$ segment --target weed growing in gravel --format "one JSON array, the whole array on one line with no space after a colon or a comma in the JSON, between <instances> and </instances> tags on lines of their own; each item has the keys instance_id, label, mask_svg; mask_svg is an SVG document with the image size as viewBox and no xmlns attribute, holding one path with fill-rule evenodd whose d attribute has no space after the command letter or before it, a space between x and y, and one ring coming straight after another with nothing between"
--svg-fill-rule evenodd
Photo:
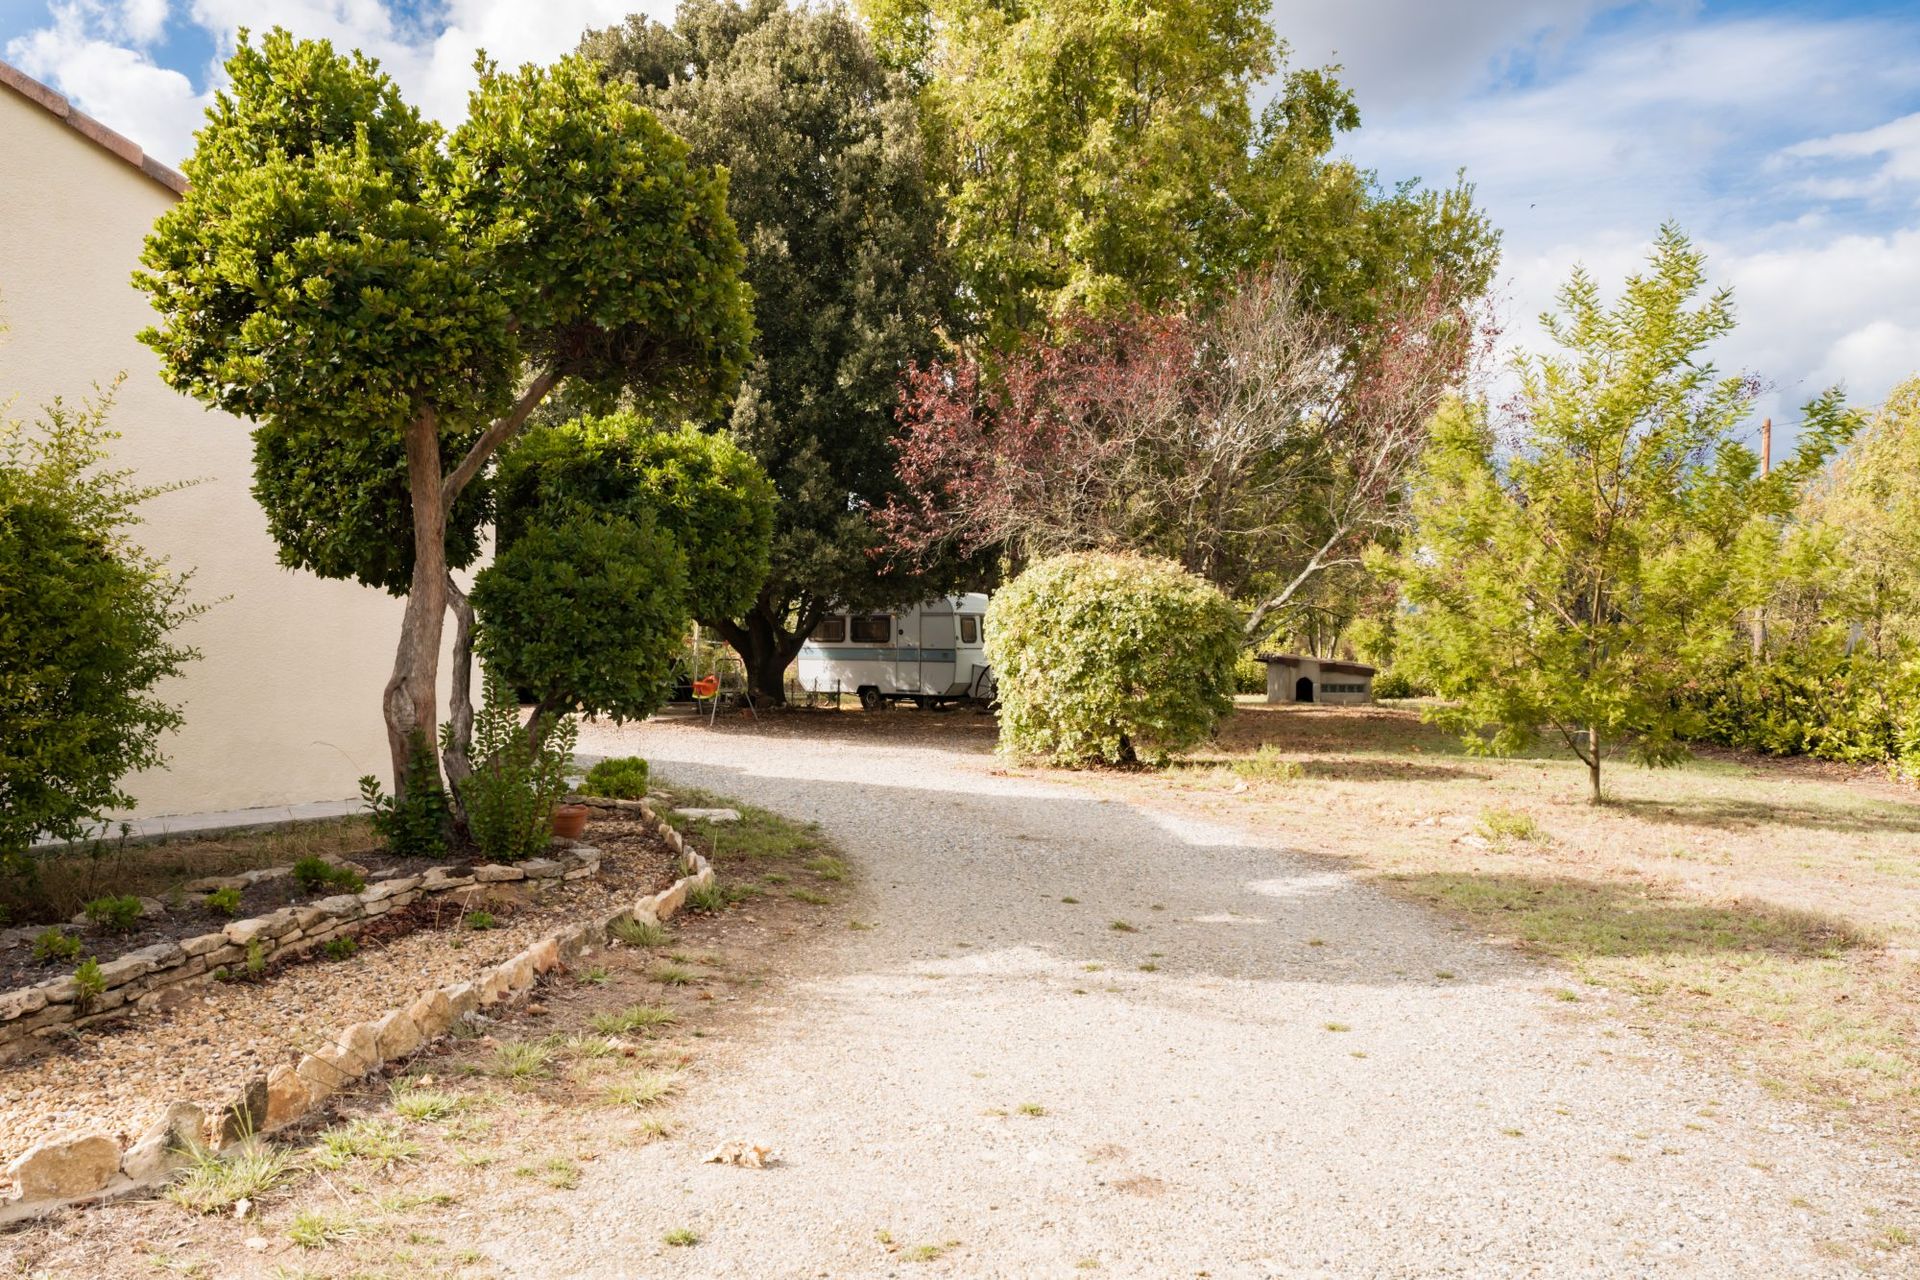
<instances>
[{"instance_id":1,"label":"weed growing in gravel","mask_svg":"<svg viewBox=\"0 0 1920 1280\"><path fill-rule=\"evenodd\" d=\"M848 870L847 865L837 856L823 854L804 863L806 869L821 879L835 881L845 880Z\"/></svg>"},{"instance_id":2,"label":"weed growing in gravel","mask_svg":"<svg viewBox=\"0 0 1920 1280\"><path fill-rule=\"evenodd\" d=\"M1077 897L1065 896L1059 899L1062 904L1071 905L1077 905L1081 902Z\"/></svg>"},{"instance_id":3,"label":"weed growing in gravel","mask_svg":"<svg viewBox=\"0 0 1920 1280\"><path fill-rule=\"evenodd\" d=\"M1047 1112L1045 1107L1037 1103L1027 1102L1019 1105L1018 1110L1019 1114L1031 1117L1038 1117L1045 1116Z\"/></svg>"},{"instance_id":4,"label":"weed growing in gravel","mask_svg":"<svg viewBox=\"0 0 1920 1280\"><path fill-rule=\"evenodd\" d=\"M392 1103L396 1113L407 1119L424 1122L446 1119L460 1109L464 1101L459 1095L406 1081L396 1081L391 1088Z\"/></svg>"},{"instance_id":5,"label":"weed growing in gravel","mask_svg":"<svg viewBox=\"0 0 1920 1280\"><path fill-rule=\"evenodd\" d=\"M927 1263L935 1261L960 1245L959 1240L949 1240L938 1244L928 1243L915 1246L905 1251L903 1256L909 1261Z\"/></svg>"},{"instance_id":6,"label":"weed growing in gravel","mask_svg":"<svg viewBox=\"0 0 1920 1280\"><path fill-rule=\"evenodd\" d=\"M166 1191L167 1199L193 1212L207 1214L228 1211L240 1200L254 1201L290 1182L304 1170L304 1161L291 1150L262 1143L245 1147L225 1159L210 1150L196 1146L189 1151L189 1163Z\"/></svg>"},{"instance_id":7,"label":"weed growing in gravel","mask_svg":"<svg viewBox=\"0 0 1920 1280\"><path fill-rule=\"evenodd\" d=\"M308 1250L323 1248L337 1241L357 1233L360 1225L351 1218L315 1210L303 1210L295 1215L287 1233L290 1241L298 1247Z\"/></svg>"},{"instance_id":8,"label":"weed growing in gravel","mask_svg":"<svg viewBox=\"0 0 1920 1280\"><path fill-rule=\"evenodd\" d=\"M752 885L732 883L723 883L716 878L703 885L694 886L688 893L685 903L689 909L706 913L719 913L734 904L751 897L756 891ZM799 897L801 891L794 891L793 896Z\"/></svg>"},{"instance_id":9,"label":"weed growing in gravel","mask_svg":"<svg viewBox=\"0 0 1920 1280\"><path fill-rule=\"evenodd\" d=\"M611 976L608 970L603 967L595 966L580 974L578 979L583 985L600 986L604 985L609 981Z\"/></svg>"},{"instance_id":10,"label":"weed growing in gravel","mask_svg":"<svg viewBox=\"0 0 1920 1280\"><path fill-rule=\"evenodd\" d=\"M543 1041L503 1041L495 1047L492 1061L487 1068L488 1074L511 1080L530 1080L547 1074L554 1047Z\"/></svg>"},{"instance_id":11,"label":"weed growing in gravel","mask_svg":"<svg viewBox=\"0 0 1920 1280\"><path fill-rule=\"evenodd\" d=\"M610 937L626 946L638 948L651 948L665 945L670 939L671 935L665 927L657 922L640 920L632 917L624 916L609 925L608 932Z\"/></svg>"},{"instance_id":12,"label":"weed growing in gravel","mask_svg":"<svg viewBox=\"0 0 1920 1280\"><path fill-rule=\"evenodd\" d=\"M68 934L59 926L50 926L35 936L31 950L34 959L39 962L72 959L80 955L83 945L79 939Z\"/></svg>"},{"instance_id":13,"label":"weed growing in gravel","mask_svg":"<svg viewBox=\"0 0 1920 1280\"><path fill-rule=\"evenodd\" d=\"M876 924L869 922L864 922L857 920L849 920L847 926L850 931L871 931L878 927Z\"/></svg>"},{"instance_id":14,"label":"weed growing in gravel","mask_svg":"<svg viewBox=\"0 0 1920 1280\"><path fill-rule=\"evenodd\" d=\"M484 910L475 910L467 914L463 920L468 929L476 931L483 931L492 929L497 927L499 922L493 914Z\"/></svg>"},{"instance_id":15,"label":"weed growing in gravel","mask_svg":"<svg viewBox=\"0 0 1920 1280\"><path fill-rule=\"evenodd\" d=\"M1329 1032L1341 1033L1351 1031L1350 1025L1338 1022L1334 1022L1330 1021L1323 1024L1325 1030Z\"/></svg>"},{"instance_id":16,"label":"weed growing in gravel","mask_svg":"<svg viewBox=\"0 0 1920 1280\"><path fill-rule=\"evenodd\" d=\"M649 978L664 985L673 986L689 985L697 980L697 974L690 969L674 964L663 963L654 965L649 971Z\"/></svg>"},{"instance_id":17,"label":"weed growing in gravel","mask_svg":"<svg viewBox=\"0 0 1920 1280\"><path fill-rule=\"evenodd\" d=\"M672 1024L678 1021L678 1015L669 1008L644 1004L632 1006L617 1012L595 1014L591 1020L594 1029L604 1035L615 1036Z\"/></svg>"},{"instance_id":18,"label":"weed growing in gravel","mask_svg":"<svg viewBox=\"0 0 1920 1280\"><path fill-rule=\"evenodd\" d=\"M1138 932L1138 927L1124 920L1117 919L1110 922L1109 929L1116 932L1129 933Z\"/></svg>"},{"instance_id":19,"label":"weed growing in gravel","mask_svg":"<svg viewBox=\"0 0 1920 1280\"><path fill-rule=\"evenodd\" d=\"M1156 963L1149 961L1137 965L1138 971L1151 973L1159 971L1159 967Z\"/></svg>"},{"instance_id":20,"label":"weed growing in gravel","mask_svg":"<svg viewBox=\"0 0 1920 1280\"><path fill-rule=\"evenodd\" d=\"M534 1178L555 1189L570 1190L578 1186L580 1178L579 1168L573 1162L562 1157L551 1157L537 1165L518 1165L513 1171L516 1176Z\"/></svg>"},{"instance_id":21,"label":"weed growing in gravel","mask_svg":"<svg viewBox=\"0 0 1920 1280\"><path fill-rule=\"evenodd\" d=\"M790 890L788 896L795 900L815 905L828 905L833 899L828 895L802 888Z\"/></svg>"},{"instance_id":22,"label":"weed growing in gravel","mask_svg":"<svg viewBox=\"0 0 1920 1280\"><path fill-rule=\"evenodd\" d=\"M667 1231L662 1238L666 1245L676 1247L687 1247L697 1244L700 1238L697 1232L690 1228L684 1227L679 1227Z\"/></svg>"},{"instance_id":23,"label":"weed growing in gravel","mask_svg":"<svg viewBox=\"0 0 1920 1280\"><path fill-rule=\"evenodd\" d=\"M1479 821L1479 831L1483 837L1497 844L1515 841L1534 842L1546 840L1545 832L1531 815L1521 811L1499 808L1482 809Z\"/></svg>"},{"instance_id":24,"label":"weed growing in gravel","mask_svg":"<svg viewBox=\"0 0 1920 1280\"><path fill-rule=\"evenodd\" d=\"M608 1086L602 1093L602 1099L607 1105L642 1110L661 1104L679 1091L678 1080L670 1073L654 1071L640 1071L627 1079Z\"/></svg>"},{"instance_id":25,"label":"weed growing in gravel","mask_svg":"<svg viewBox=\"0 0 1920 1280\"><path fill-rule=\"evenodd\" d=\"M399 1126L388 1122L366 1118L360 1118L319 1133L311 1161L318 1167L335 1170L356 1162L365 1162L382 1171L416 1158L421 1150L418 1144L404 1135Z\"/></svg>"}]
</instances>

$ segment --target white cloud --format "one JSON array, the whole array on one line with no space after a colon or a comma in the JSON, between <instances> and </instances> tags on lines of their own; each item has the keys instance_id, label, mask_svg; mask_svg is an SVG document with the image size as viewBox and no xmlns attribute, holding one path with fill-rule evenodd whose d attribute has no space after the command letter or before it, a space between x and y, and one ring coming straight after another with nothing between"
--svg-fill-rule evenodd
<instances>
[{"instance_id":1,"label":"white cloud","mask_svg":"<svg viewBox=\"0 0 1920 1280\"><path fill-rule=\"evenodd\" d=\"M209 99L182 73L156 65L148 55L96 35L104 13L95 6L66 5L53 9L53 24L8 42L6 56L28 74L52 84L85 111L138 141L155 155L170 162L181 154Z\"/></svg>"},{"instance_id":2,"label":"white cloud","mask_svg":"<svg viewBox=\"0 0 1920 1280\"><path fill-rule=\"evenodd\" d=\"M1782 149L1774 159L1772 169L1795 167L1792 162L1823 161L1877 161L1870 168L1853 176L1814 177L1800 180L1801 189L1820 199L1858 199L1890 194L1899 188L1920 183L1920 111L1871 128L1806 140Z\"/></svg>"},{"instance_id":3,"label":"white cloud","mask_svg":"<svg viewBox=\"0 0 1920 1280\"><path fill-rule=\"evenodd\" d=\"M422 111L450 125L462 120L475 79L471 63L481 47L503 65L551 61L573 49L586 27L610 24L637 10L670 20L674 0L450 0L432 8L429 24L382 0L189 0L180 13L165 0L69 0L49 6L49 24L8 42L5 56L29 73L52 84L82 107L168 162L176 162L190 150L192 132L221 77L217 63L233 50L241 26L259 33L279 24L303 37L329 39L342 48L357 48L376 58ZM158 67L139 48L160 39L169 21L189 21L211 35L217 58L197 86L182 72Z\"/></svg>"}]
</instances>

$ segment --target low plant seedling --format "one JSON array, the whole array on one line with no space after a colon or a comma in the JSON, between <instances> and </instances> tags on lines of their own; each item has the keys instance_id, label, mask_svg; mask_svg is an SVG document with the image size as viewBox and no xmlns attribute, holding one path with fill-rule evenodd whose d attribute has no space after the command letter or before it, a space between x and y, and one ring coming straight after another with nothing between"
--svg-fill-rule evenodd
<instances>
[{"instance_id":1,"label":"low plant seedling","mask_svg":"<svg viewBox=\"0 0 1920 1280\"><path fill-rule=\"evenodd\" d=\"M57 926L50 926L36 935L31 949L34 959L41 962L72 959L78 956L83 949L81 941Z\"/></svg>"},{"instance_id":2,"label":"low plant seedling","mask_svg":"<svg viewBox=\"0 0 1920 1280\"><path fill-rule=\"evenodd\" d=\"M467 914L464 921L467 928L477 931L489 930L497 927L498 921L490 912L483 910L475 910Z\"/></svg>"},{"instance_id":3,"label":"low plant seedling","mask_svg":"<svg viewBox=\"0 0 1920 1280\"><path fill-rule=\"evenodd\" d=\"M334 960L342 960L350 958L356 954L358 949L357 939L351 936L340 936L329 940L323 945L323 952L327 958Z\"/></svg>"},{"instance_id":4,"label":"low plant seedling","mask_svg":"<svg viewBox=\"0 0 1920 1280\"><path fill-rule=\"evenodd\" d=\"M136 895L127 894L97 898L84 904L83 911L96 926L113 933L128 933L134 929L142 914L142 903Z\"/></svg>"},{"instance_id":5,"label":"low plant seedling","mask_svg":"<svg viewBox=\"0 0 1920 1280\"><path fill-rule=\"evenodd\" d=\"M295 861L291 873L304 892L312 894L328 889L357 893L365 887L364 880L357 872L316 855L310 855Z\"/></svg>"},{"instance_id":6,"label":"low plant seedling","mask_svg":"<svg viewBox=\"0 0 1920 1280\"><path fill-rule=\"evenodd\" d=\"M73 977L76 987L75 1004L84 1010L105 993L106 987L101 968L96 958L90 956L76 968Z\"/></svg>"},{"instance_id":7,"label":"low plant seedling","mask_svg":"<svg viewBox=\"0 0 1920 1280\"><path fill-rule=\"evenodd\" d=\"M663 1242L669 1246L676 1247L689 1247L698 1243L700 1238L697 1232L690 1228L684 1227L679 1227L667 1231L663 1236Z\"/></svg>"},{"instance_id":8,"label":"low plant seedling","mask_svg":"<svg viewBox=\"0 0 1920 1280\"><path fill-rule=\"evenodd\" d=\"M206 908L214 914L231 918L238 914L241 906L241 894L239 888L228 886L213 891L207 894L203 901Z\"/></svg>"}]
</instances>

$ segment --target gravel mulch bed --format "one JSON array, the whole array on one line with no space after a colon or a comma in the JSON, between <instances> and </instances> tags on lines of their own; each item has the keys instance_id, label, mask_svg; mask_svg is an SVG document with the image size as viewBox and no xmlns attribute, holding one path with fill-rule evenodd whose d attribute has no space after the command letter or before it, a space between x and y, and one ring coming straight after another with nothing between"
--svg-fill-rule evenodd
<instances>
[{"instance_id":1,"label":"gravel mulch bed","mask_svg":"<svg viewBox=\"0 0 1920 1280\"><path fill-rule=\"evenodd\" d=\"M275 969L261 982L186 987L172 1007L137 1012L121 1024L92 1028L61 1041L47 1054L0 1069L0 1164L57 1133L87 1130L112 1134L124 1143L137 1136L174 1101L186 1099L211 1109L228 1101L248 1079L331 1040L344 1027L404 1004L426 989L468 979L505 960L556 927L613 910L617 904L670 885L678 874L675 856L636 816L607 812L592 819L584 839L604 851L599 876L573 881L514 882L494 886L484 909L496 918L496 928L469 929L458 907L443 900L424 900L360 935L360 950L347 960L312 959Z\"/></svg>"},{"instance_id":2,"label":"gravel mulch bed","mask_svg":"<svg viewBox=\"0 0 1920 1280\"><path fill-rule=\"evenodd\" d=\"M206 895L198 891L174 894L171 901L146 900L161 911L141 917L132 931L114 934L88 921L69 922L64 929L82 942L82 956L91 956L104 963L135 950L219 931L232 920L267 915L283 907L311 902L346 891L332 883L308 892L285 868L278 874L247 873L207 878L231 882L240 894L238 909L229 915L215 912L205 906ZM31 942L44 926L29 926L0 932L0 990L32 985L70 973L77 962L71 959L39 960L32 955ZM435 865L444 865L444 859L396 858L374 848L349 854L342 864L368 881L420 874Z\"/></svg>"}]
</instances>

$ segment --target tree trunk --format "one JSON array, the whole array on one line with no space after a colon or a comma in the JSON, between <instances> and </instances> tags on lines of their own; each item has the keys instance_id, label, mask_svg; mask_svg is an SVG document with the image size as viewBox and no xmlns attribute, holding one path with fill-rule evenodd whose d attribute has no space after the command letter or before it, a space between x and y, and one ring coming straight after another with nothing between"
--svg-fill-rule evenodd
<instances>
[{"instance_id":1,"label":"tree trunk","mask_svg":"<svg viewBox=\"0 0 1920 1280\"><path fill-rule=\"evenodd\" d=\"M1588 728L1588 764L1590 779L1590 802L1595 805L1602 804L1601 775L1601 743L1596 729Z\"/></svg>"},{"instance_id":2,"label":"tree trunk","mask_svg":"<svg viewBox=\"0 0 1920 1280\"><path fill-rule=\"evenodd\" d=\"M784 682L787 668L798 654L807 633L806 629L790 633L774 622L771 608L764 601L755 605L742 621L720 620L705 624L718 632L739 655L746 670L749 690L757 705L783 706L786 702Z\"/></svg>"},{"instance_id":3,"label":"tree trunk","mask_svg":"<svg viewBox=\"0 0 1920 1280\"><path fill-rule=\"evenodd\" d=\"M464 809L459 797L459 786L472 773L471 748L474 713L472 693L472 676L475 612L467 595L449 575L447 582L448 601L455 618L455 637L453 647L453 667L450 673L450 698L449 711L450 739L442 751L442 763L446 777L448 796L457 820L464 822Z\"/></svg>"},{"instance_id":4,"label":"tree trunk","mask_svg":"<svg viewBox=\"0 0 1920 1280\"><path fill-rule=\"evenodd\" d=\"M406 427L406 449L414 544L414 564L393 671L382 698L397 798L406 795L415 781L409 776L415 734L423 734L429 744L428 759L437 729L437 666L448 599L448 574L445 555L445 516L436 415L424 409Z\"/></svg>"}]
</instances>

